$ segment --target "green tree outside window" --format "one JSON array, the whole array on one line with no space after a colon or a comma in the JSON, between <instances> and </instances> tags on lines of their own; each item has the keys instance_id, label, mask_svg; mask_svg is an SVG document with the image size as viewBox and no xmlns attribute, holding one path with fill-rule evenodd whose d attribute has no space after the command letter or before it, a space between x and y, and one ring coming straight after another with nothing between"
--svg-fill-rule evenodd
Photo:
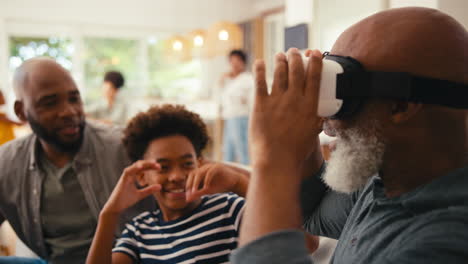
<instances>
[{"instance_id":1,"label":"green tree outside window","mask_svg":"<svg viewBox=\"0 0 468 264\"><path fill-rule=\"evenodd\" d=\"M31 58L42 56L51 57L68 70L72 70L72 55L74 51L74 46L69 38L49 37L10 37L9 42L10 53L9 64L10 71L14 71L24 61Z\"/></svg>"},{"instance_id":2,"label":"green tree outside window","mask_svg":"<svg viewBox=\"0 0 468 264\"><path fill-rule=\"evenodd\" d=\"M138 40L128 39L100 38L90 38L86 37L83 41L84 45L84 83L86 87L86 99L93 101L100 99L102 95L101 86L105 72L112 70L120 71L124 75L126 82L125 87L129 90L137 90L141 84L139 81L139 68L138 61L139 49Z\"/></svg>"}]
</instances>

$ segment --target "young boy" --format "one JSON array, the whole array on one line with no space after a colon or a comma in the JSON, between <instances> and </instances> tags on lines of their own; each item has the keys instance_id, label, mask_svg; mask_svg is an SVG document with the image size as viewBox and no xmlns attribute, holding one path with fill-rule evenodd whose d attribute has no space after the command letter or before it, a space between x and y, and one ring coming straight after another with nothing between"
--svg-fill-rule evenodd
<instances>
[{"instance_id":1,"label":"young boy","mask_svg":"<svg viewBox=\"0 0 468 264\"><path fill-rule=\"evenodd\" d=\"M212 167L211 172L197 173L197 169L202 163L202 152L208 141L206 126L198 115L188 111L182 106L163 105L154 107L132 119L125 131L124 143L130 157L137 162L125 169L122 176L101 213L96 233L86 263L117 263L121 264L140 263L226 263L232 250L236 248L239 227L244 205L244 199L232 193L199 196L203 193L225 190L238 190L240 194L245 192L248 179L243 178L239 173L226 173L216 178L216 166ZM124 210L150 194L156 198L160 209L154 212L145 212L136 217L128 224L112 250L114 238L113 233L117 226L119 216ZM136 188L135 181L143 188Z\"/></svg>"}]
</instances>

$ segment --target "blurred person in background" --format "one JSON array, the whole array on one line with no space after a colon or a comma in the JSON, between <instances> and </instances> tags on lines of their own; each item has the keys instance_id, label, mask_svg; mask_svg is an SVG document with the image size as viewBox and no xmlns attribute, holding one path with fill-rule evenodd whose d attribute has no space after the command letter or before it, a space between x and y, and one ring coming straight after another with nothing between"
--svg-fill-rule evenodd
<instances>
[{"instance_id":1,"label":"blurred person in background","mask_svg":"<svg viewBox=\"0 0 468 264\"><path fill-rule=\"evenodd\" d=\"M121 72L117 71L110 71L106 72L102 86L104 98L106 100L102 100L98 103L87 108L86 112L89 117L108 123L124 126L126 122L128 117L127 115L128 111L127 106L122 97L120 91L125 83L125 79Z\"/></svg>"},{"instance_id":2,"label":"blurred person in background","mask_svg":"<svg viewBox=\"0 0 468 264\"><path fill-rule=\"evenodd\" d=\"M251 109L254 86L254 82L252 74L246 71L247 60L247 56L245 52L241 50L232 50L228 56L231 70L223 75L220 81L220 86L222 87L221 104L222 117L224 118L225 122L223 137L223 156L225 161L232 162L238 162L246 165L250 162L248 150L248 140L247 135L249 114Z\"/></svg>"},{"instance_id":3,"label":"blurred person in background","mask_svg":"<svg viewBox=\"0 0 468 264\"><path fill-rule=\"evenodd\" d=\"M0 93L0 145L1 145L15 138L14 131L14 126L17 125L21 125L21 123L16 122L12 120L7 116L6 111L6 100L1 90Z\"/></svg>"}]
</instances>

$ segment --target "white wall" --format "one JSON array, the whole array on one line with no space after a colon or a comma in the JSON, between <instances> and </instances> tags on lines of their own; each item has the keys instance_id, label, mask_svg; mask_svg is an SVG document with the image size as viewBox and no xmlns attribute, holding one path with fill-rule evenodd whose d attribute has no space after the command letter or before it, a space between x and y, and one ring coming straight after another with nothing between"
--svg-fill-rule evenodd
<instances>
[{"instance_id":1,"label":"white wall","mask_svg":"<svg viewBox=\"0 0 468 264\"><path fill-rule=\"evenodd\" d=\"M346 28L363 18L386 8L388 4L387 0L355 0L351 1L347 0L286 0L286 6L285 19L287 27L302 23L309 23L309 48L317 48L323 51L330 49L337 38Z\"/></svg>"},{"instance_id":2,"label":"white wall","mask_svg":"<svg viewBox=\"0 0 468 264\"><path fill-rule=\"evenodd\" d=\"M216 57L204 59L201 60L201 65L203 70L202 75L202 87L206 87L203 91L203 97L208 97L212 94L215 98L219 96L219 92L218 82L220 78L224 73L229 71L230 69L228 61L227 56L216 56Z\"/></svg>"},{"instance_id":3,"label":"white wall","mask_svg":"<svg viewBox=\"0 0 468 264\"><path fill-rule=\"evenodd\" d=\"M442 11L450 15L456 19L459 22L468 30L468 1L466 0L440 0L438 1L439 9Z\"/></svg>"},{"instance_id":4,"label":"white wall","mask_svg":"<svg viewBox=\"0 0 468 264\"><path fill-rule=\"evenodd\" d=\"M303 23L311 24L313 20L314 14L313 5L314 7L314 1L310 0L286 0L285 19L285 26L288 27L297 25Z\"/></svg>"},{"instance_id":5,"label":"white wall","mask_svg":"<svg viewBox=\"0 0 468 264\"><path fill-rule=\"evenodd\" d=\"M0 19L0 85L0 89L3 90L7 87L6 78L1 78L6 75L7 65L6 61L7 61L8 52L7 47L7 41L6 34L4 34L5 30L5 25L4 20ZM0 17L1 19L1 10L0 12Z\"/></svg>"},{"instance_id":6,"label":"white wall","mask_svg":"<svg viewBox=\"0 0 468 264\"><path fill-rule=\"evenodd\" d=\"M62 24L74 23L84 25L112 25L148 28L154 30L170 32L190 30L198 27L203 28L218 20L225 20L238 22L252 17L251 1L245 0L199 0L195 1L191 0L116 0L82 0L78 1L70 0L1 0L0 5L6 19L14 21L43 21L58 22Z\"/></svg>"},{"instance_id":7,"label":"white wall","mask_svg":"<svg viewBox=\"0 0 468 264\"><path fill-rule=\"evenodd\" d=\"M390 0L389 7L394 8L401 7L414 6L418 6L438 9L448 14L453 17L458 21L466 28L468 29L468 0Z\"/></svg>"},{"instance_id":8,"label":"white wall","mask_svg":"<svg viewBox=\"0 0 468 264\"><path fill-rule=\"evenodd\" d=\"M266 11L281 7L285 5L286 0L251 0L250 3L250 8L253 12L253 13L257 15L262 13Z\"/></svg>"},{"instance_id":9,"label":"white wall","mask_svg":"<svg viewBox=\"0 0 468 264\"><path fill-rule=\"evenodd\" d=\"M353 24L366 17L382 10L386 7L388 1L382 0L356 0L352 1L344 0L315 0L314 12L315 16L313 22L313 29L314 34L312 42L315 47L320 49L323 51L330 50L333 44L340 34L347 28Z\"/></svg>"},{"instance_id":10,"label":"white wall","mask_svg":"<svg viewBox=\"0 0 468 264\"><path fill-rule=\"evenodd\" d=\"M91 30L97 25L117 26L129 29L147 30L161 32L184 32L199 28L206 28L216 21L223 20L237 22L245 21L261 13L284 5L284 0L130 0L82 0L78 1L72 0L0 0L0 17L10 22L52 23L56 25L78 25Z\"/></svg>"},{"instance_id":11,"label":"white wall","mask_svg":"<svg viewBox=\"0 0 468 264\"><path fill-rule=\"evenodd\" d=\"M432 8L437 8L438 6L438 0L390 0L390 2L389 7L392 8L404 7L411 6L416 6ZM452 0L448 0L450 1Z\"/></svg>"},{"instance_id":12,"label":"white wall","mask_svg":"<svg viewBox=\"0 0 468 264\"><path fill-rule=\"evenodd\" d=\"M468 29L468 0L355 0L351 1L347 0L286 0L286 22L289 26L300 23L309 23L310 26L309 31L310 37L309 46L312 48L317 48L323 51L329 50L340 34L348 27L362 19L370 15L388 8L411 6L419 6L433 8L437 8L447 13L455 18ZM311 9L311 2L313 5Z\"/></svg>"},{"instance_id":13,"label":"white wall","mask_svg":"<svg viewBox=\"0 0 468 264\"><path fill-rule=\"evenodd\" d=\"M390 0L390 7L395 8L395 7L418 6L438 9L448 14L453 17L458 21L466 28L468 29L468 0Z\"/></svg>"},{"instance_id":14,"label":"white wall","mask_svg":"<svg viewBox=\"0 0 468 264\"><path fill-rule=\"evenodd\" d=\"M6 34L5 35L6 30L6 26L4 20L2 19L2 12L5 10L0 10L0 90L2 91L4 96L6 100L6 107L2 110L6 111L6 114L12 119L17 120L17 118L13 112L13 100L14 96L8 76L9 76L8 69L8 59L9 55L8 48L8 38Z\"/></svg>"}]
</instances>

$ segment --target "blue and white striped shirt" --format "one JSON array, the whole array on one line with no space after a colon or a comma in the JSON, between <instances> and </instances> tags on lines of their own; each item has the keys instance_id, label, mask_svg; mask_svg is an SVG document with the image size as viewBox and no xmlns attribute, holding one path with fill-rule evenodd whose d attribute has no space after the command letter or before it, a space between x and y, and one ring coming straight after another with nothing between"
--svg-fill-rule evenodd
<instances>
[{"instance_id":1,"label":"blue and white striped shirt","mask_svg":"<svg viewBox=\"0 0 468 264\"><path fill-rule=\"evenodd\" d=\"M127 254L136 262L144 264L151 263L180 263L204 263L208 264L223 263L228 263L229 255L237 246L239 228L245 202L243 198L231 193L203 196L201 203L191 214L172 221L165 222L160 210L153 212L145 212L134 218L131 224L127 224L113 251Z\"/></svg>"}]
</instances>

